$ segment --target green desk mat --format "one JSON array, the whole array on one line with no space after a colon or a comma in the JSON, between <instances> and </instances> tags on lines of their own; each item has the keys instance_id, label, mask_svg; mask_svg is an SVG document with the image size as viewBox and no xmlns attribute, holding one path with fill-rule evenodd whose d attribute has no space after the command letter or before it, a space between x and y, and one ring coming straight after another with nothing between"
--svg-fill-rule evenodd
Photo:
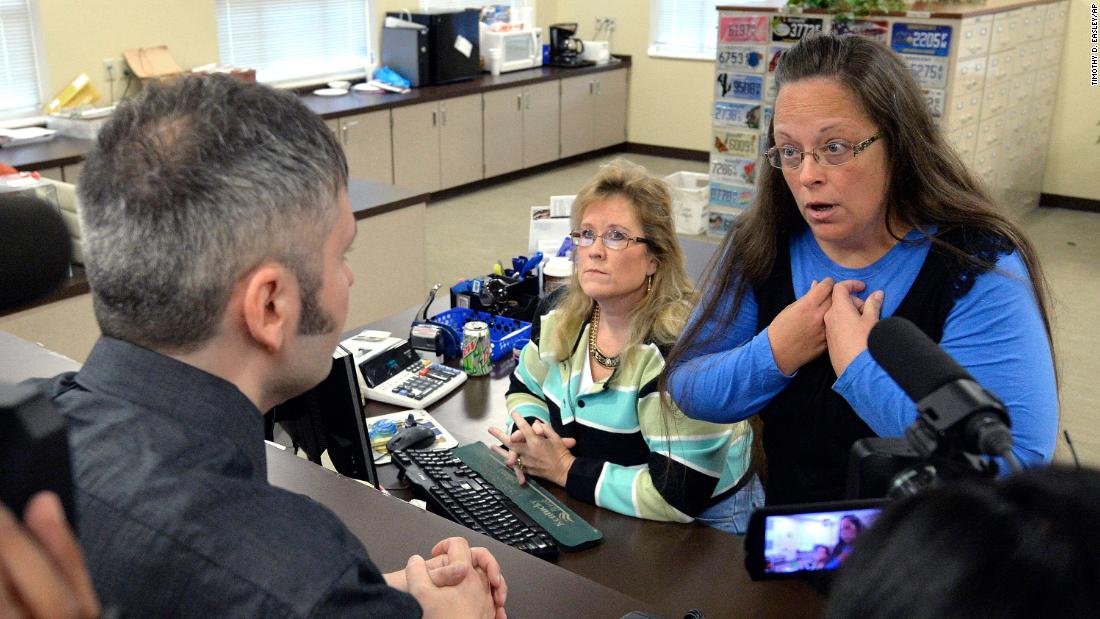
<instances>
[{"instance_id":1,"label":"green desk mat","mask_svg":"<svg viewBox=\"0 0 1100 619\"><path fill-rule=\"evenodd\" d=\"M519 486L514 472L504 464L504 460L483 443L479 442L452 449L454 454L516 504L532 519L549 532L563 550L578 550L597 544L602 538L602 534L561 502L535 481L528 476L525 486Z\"/></svg>"}]
</instances>

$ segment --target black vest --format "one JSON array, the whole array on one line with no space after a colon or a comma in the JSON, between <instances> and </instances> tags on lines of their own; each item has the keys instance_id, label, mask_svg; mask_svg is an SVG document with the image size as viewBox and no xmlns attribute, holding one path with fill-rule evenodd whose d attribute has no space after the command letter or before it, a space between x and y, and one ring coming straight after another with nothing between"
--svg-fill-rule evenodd
<instances>
[{"instance_id":1,"label":"black vest","mask_svg":"<svg viewBox=\"0 0 1100 619\"><path fill-rule=\"evenodd\" d=\"M858 439L876 436L844 399L831 389L837 378L827 352L800 368L791 383L760 412L764 425L763 442L768 464L767 503L771 505L837 500L844 498L849 455L852 444ZM933 244L914 282L894 314L910 320L935 342L941 340L946 319L956 300L970 291L975 277L988 270ZM793 289L788 242L781 241L771 275L753 291L759 306L758 332L767 327L784 308L796 300ZM1010 252L1013 248L1001 237L955 229L940 236L941 240L988 263L994 263L999 255Z\"/></svg>"}]
</instances>

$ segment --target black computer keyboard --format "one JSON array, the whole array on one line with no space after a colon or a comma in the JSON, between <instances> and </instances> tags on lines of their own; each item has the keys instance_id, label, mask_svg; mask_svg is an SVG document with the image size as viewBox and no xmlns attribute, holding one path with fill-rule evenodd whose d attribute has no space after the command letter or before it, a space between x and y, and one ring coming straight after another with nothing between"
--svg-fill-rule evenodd
<instances>
[{"instance_id":1,"label":"black computer keyboard","mask_svg":"<svg viewBox=\"0 0 1100 619\"><path fill-rule=\"evenodd\" d=\"M424 496L441 515L500 541L541 558L555 560L561 549L548 532L529 517L507 497L467 466L449 450L407 450L394 453L393 461L416 487L420 495Z\"/></svg>"}]
</instances>

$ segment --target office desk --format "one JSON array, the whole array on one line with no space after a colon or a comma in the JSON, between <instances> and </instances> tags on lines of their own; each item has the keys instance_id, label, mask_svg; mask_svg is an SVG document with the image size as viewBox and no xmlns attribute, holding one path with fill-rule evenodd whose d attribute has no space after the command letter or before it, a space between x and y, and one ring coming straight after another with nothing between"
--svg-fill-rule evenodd
<instances>
[{"instance_id":1,"label":"office desk","mask_svg":"<svg viewBox=\"0 0 1100 619\"><path fill-rule=\"evenodd\" d=\"M597 547L573 553L562 553L557 565L650 605L665 617L675 618L696 607L709 619L720 617L807 617L820 615L823 600L819 594L802 582L752 583L744 568L743 539L702 525L662 523L627 517L571 498L561 488L550 488L555 495L605 535ZM459 389L430 407L428 411L462 443L494 441L486 430L490 425L502 426L506 418L505 395L513 362L497 363L489 377L472 377ZM687 239L680 239L688 259L688 273L697 279L718 245ZM389 331L398 336L406 336L415 308L367 325L371 328ZM395 412L399 408L370 401L365 409L368 416ZM394 466L378 467L383 484L397 480ZM446 310L447 300L439 300L432 311Z\"/></svg>"},{"instance_id":2,"label":"office desk","mask_svg":"<svg viewBox=\"0 0 1100 619\"><path fill-rule=\"evenodd\" d=\"M617 618L633 610L652 610L647 605L624 594L541 560L420 509L399 499L387 496L268 444L267 449L268 479L274 485L309 496L332 510L366 546L373 561L384 572L403 569L409 556L419 554L428 557L435 542L447 537L463 536L473 544L487 547L499 561L509 588L507 608L511 617L528 618L544 617L551 619L590 617Z\"/></svg>"}]
</instances>

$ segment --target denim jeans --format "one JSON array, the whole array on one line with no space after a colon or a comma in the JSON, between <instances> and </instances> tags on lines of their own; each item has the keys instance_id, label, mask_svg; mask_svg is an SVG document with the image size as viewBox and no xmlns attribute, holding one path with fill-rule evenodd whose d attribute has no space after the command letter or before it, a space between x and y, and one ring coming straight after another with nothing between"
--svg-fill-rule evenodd
<instances>
[{"instance_id":1,"label":"denim jeans","mask_svg":"<svg viewBox=\"0 0 1100 619\"><path fill-rule=\"evenodd\" d=\"M749 518L754 510L764 506L765 498L763 487L757 475L753 474L753 478L739 490L720 502L709 507L695 518L696 522L738 535L745 535Z\"/></svg>"}]
</instances>

